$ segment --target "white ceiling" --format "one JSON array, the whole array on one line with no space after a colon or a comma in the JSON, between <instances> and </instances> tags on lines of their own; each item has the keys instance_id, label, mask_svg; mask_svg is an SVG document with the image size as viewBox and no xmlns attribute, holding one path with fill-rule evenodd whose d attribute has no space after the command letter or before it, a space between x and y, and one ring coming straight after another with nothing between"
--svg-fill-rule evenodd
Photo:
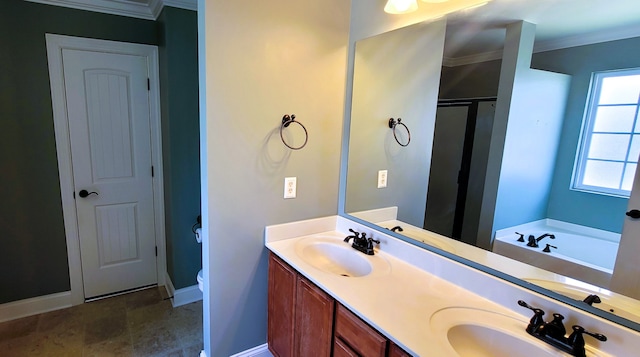
<instances>
[{"instance_id":1,"label":"white ceiling","mask_svg":"<svg viewBox=\"0 0 640 357\"><path fill-rule=\"evenodd\" d=\"M514 21L523 20L536 24L536 52L554 49L640 36L640 0L494 0L488 4L478 8L449 15L445 49L445 57L451 65L469 63L500 57L505 33L505 25Z\"/></svg>"}]
</instances>

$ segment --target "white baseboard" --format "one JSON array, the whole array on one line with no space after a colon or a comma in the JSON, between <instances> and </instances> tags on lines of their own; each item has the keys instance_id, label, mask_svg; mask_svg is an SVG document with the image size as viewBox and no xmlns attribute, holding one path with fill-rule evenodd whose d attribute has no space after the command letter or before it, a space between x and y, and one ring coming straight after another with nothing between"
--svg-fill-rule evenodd
<instances>
[{"instance_id":1,"label":"white baseboard","mask_svg":"<svg viewBox=\"0 0 640 357\"><path fill-rule=\"evenodd\" d=\"M268 351L268 346L265 342L265 344L252 348L231 356L229 357L273 357L269 350Z\"/></svg>"},{"instance_id":2,"label":"white baseboard","mask_svg":"<svg viewBox=\"0 0 640 357\"><path fill-rule=\"evenodd\" d=\"M189 287L179 289L175 289L171 280L168 274L166 274L165 283L165 287L169 296L172 296L171 301L173 308L180 306L188 304L194 302L199 301L203 299L203 294L199 289L197 284Z\"/></svg>"},{"instance_id":3,"label":"white baseboard","mask_svg":"<svg viewBox=\"0 0 640 357\"><path fill-rule=\"evenodd\" d=\"M63 292L31 298L3 304L0 305L0 322L3 322L20 318L70 307L72 306L71 291Z\"/></svg>"}]
</instances>

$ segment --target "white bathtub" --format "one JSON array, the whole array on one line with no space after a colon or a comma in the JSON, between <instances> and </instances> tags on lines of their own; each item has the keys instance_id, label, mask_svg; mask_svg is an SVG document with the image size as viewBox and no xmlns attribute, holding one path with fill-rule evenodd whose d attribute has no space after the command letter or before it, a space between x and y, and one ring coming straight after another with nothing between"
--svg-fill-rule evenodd
<instances>
[{"instance_id":1,"label":"white bathtub","mask_svg":"<svg viewBox=\"0 0 640 357\"><path fill-rule=\"evenodd\" d=\"M570 277L608 289L616 258L620 238L620 234L589 228L547 219L497 231L492 248L493 252L555 273ZM528 236L532 235L537 238L546 233L555 234L556 239L545 238L538 242L539 248L534 248L527 246ZM542 251L547 243L555 247L548 253ZM514 232L523 233L525 242L518 242L519 235Z\"/></svg>"}]
</instances>

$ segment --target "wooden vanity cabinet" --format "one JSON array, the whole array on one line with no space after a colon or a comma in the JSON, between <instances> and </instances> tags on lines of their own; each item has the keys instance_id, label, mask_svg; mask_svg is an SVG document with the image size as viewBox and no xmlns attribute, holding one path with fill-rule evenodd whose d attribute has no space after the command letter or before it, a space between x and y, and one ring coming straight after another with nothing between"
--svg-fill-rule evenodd
<instances>
[{"instance_id":1,"label":"wooden vanity cabinet","mask_svg":"<svg viewBox=\"0 0 640 357\"><path fill-rule=\"evenodd\" d=\"M297 280L297 272L274 255L270 253L268 273L268 329L267 333L268 347L271 353L277 357L294 357L294 336L296 288Z\"/></svg>"},{"instance_id":2,"label":"wooden vanity cabinet","mask_svg":"<svg viewBox=\"0 0 640 357\"><path fill-rule=\"evenodd\" d=\"M339 339L335 339L334 344L333 357L360 357L359 355L343 342Z\"/></svg>"},{"instance_id":3,"label":"wooden vanity cabinet","mask_svg":"<svg viewBox=\"0 0 640 357\"><path fill-rule=\"evenodd\" d=\"M301 276L298 276L296 308L295 315L295 336L296 356L331 356L331 351L332 329L333 324L334 304L334 300L322 290Z\"/></svg>"},{"instance_id":4,"label":"wooden vanity cabinet","mask_svg":"<svg viewBox=\"0 0 640 357\"><path fill-rule=\"evenodd\" d=\"M334 300L322 290L297 273L294 269L274 255L270 253L269 266L268 297L268 328L267 337L269 350L275 357L316 356L331 356L331 348L334 305Z\"/></svg>"},{"instance_id":5,"label":"wooden vanity cabinet","mask_svg":"<svg viewBox=\"0 0 640 357\"><path fill-rule=\"evenodd\" d=\"M276 357L300 357L304 356L365 357L411 357L409 355L335 300L325 292L302 276L298 272L271 252L269 259L268 304L268 327L267 338L269 351Z\"/></svg>"},{"instance_id":6,"label":"wooden vanity cabinet","mask_svg":"<svg viewBox=\"0 0 640 357\"><path fill-rule=\"evenodd\" d=\"M394 343L390 341L390 343L388 357L411 357L411 355L409 354L401 348Z\"/></svg>"},{"instance_id":7,"label":"wooden vanity cabinet","mask_svg":"<svg viewBox=\"0 0 640 357\"><path fill-rule=\"evenodd\" d=\"M352 352L356 355L371 357L385 357L386 353L388 340L342 305L338 304L336 314L335 320L334 343L340 342Z\"/></svg>"}]
</instances>

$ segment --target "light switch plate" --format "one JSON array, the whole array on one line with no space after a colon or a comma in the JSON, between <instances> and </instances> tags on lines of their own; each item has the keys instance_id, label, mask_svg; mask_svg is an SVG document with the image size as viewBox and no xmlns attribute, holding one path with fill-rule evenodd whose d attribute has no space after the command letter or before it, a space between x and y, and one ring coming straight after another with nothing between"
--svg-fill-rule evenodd
<instances>
[{"instance_id":1,"label":"light switch plate","mask_svg":"<svg viewBox=\"0 0 640 357\"><path fill-rule=\"evenodd\" d=\"M383 188L387 187L387 183L388 171L386 170L379 170L378 173L378 181L377 188Z\"/></svg>"},{"instance_id":2,"label":"light switch plate","mask_svg":"<svg viewBox=\"0 0 640 357\"><path fill-rule=\"evenodd\" d=\"M284 198L287 199L296 198L297 182L297 178L295 177L286 177L284 181Z\"/></svg>"}]
</instances>

